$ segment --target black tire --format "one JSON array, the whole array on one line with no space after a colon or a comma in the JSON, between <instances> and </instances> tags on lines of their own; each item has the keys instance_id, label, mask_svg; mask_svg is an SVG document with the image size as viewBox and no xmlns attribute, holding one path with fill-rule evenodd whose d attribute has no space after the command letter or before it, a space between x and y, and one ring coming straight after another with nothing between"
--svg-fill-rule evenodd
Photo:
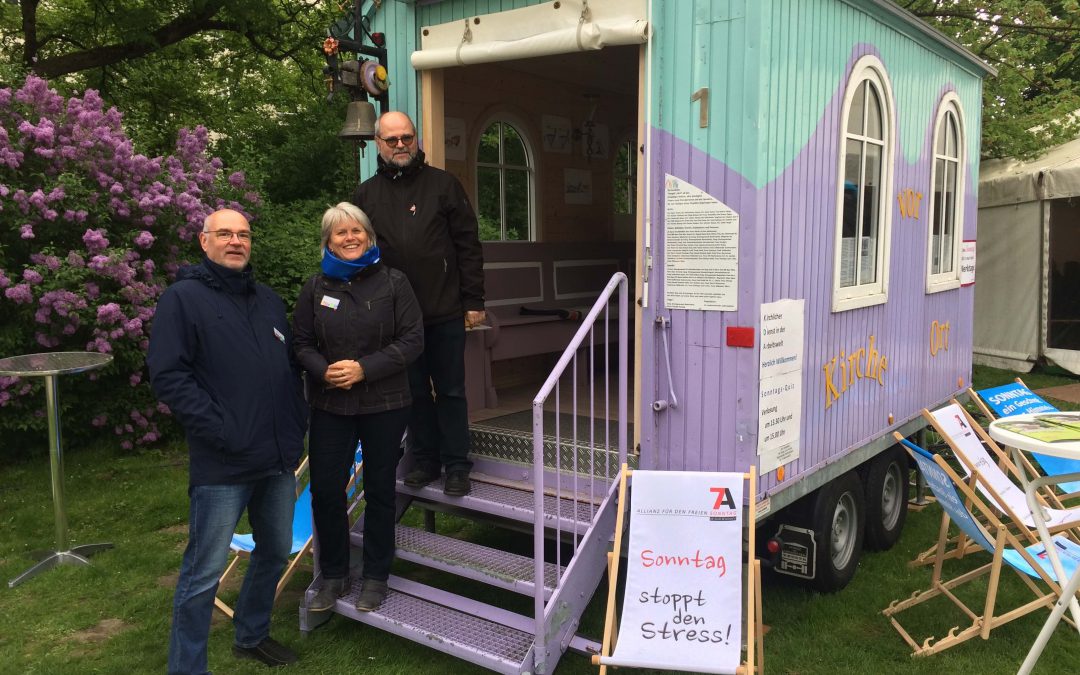
<instances>
[{"instance_id":1,"label":"black tire","mask_svg":"<svg viewBox=\"0 0 1080 675\"><path fill-rule=\"evenodd\" d=\"M909 478L907 456L899 446L894 446L871 460L867 474L865 500L866 505L865 548L872 551L888 551L899 539L906 520L909 491Z\"/></svg>"},{"instance_id":2,"label":"black tire","mask_svg":"<svg viewBox=\"0 0 1080 675\"><path fill-rule=\"evenodd\" d=\"M815 534L816 549L815 558L816 575L813 581L813 587L822 592L835 592L845 587L854 576L861 555L865 524L864 490L855 472L850 472L835 479L818 490L813 513L812 528Z\"/></svg>"}]
</instances>

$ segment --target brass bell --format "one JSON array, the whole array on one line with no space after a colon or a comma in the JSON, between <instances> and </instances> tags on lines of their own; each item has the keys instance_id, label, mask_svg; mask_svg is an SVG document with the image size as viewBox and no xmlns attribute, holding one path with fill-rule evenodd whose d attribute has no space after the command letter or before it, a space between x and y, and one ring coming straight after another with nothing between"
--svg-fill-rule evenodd
<instances>
[{"instance_id":1,"label":"brass bell","mask_svg":"<svg viewBox=\"0 0 1080 675\"><path fill-rule=\"evenodd\" d=\"M346 140L360 141L374 139L376 114L373 104L366 100L356 100L348 103L345 122L337 137Z\"/></svg>"}]
</instances>

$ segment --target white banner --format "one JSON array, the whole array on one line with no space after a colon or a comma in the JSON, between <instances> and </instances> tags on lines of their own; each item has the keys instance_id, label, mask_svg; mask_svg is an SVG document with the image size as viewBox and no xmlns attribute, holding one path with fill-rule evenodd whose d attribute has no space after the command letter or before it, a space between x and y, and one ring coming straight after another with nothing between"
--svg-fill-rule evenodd
<instances>
[{"instance_id":1,"label":"white banner","mask_svg":"<svg viewBox=\"0 0 1080 675\"><path fill-rule=\"evenodd\" d=\"M742 536L744 478L742 473L671 472L635 471L632 477L632 495L627 580L616 651L604 664L710 673L735 673L741 661L743 601Z\"/></svg>"},{"instance_id":2,"label":"white banner","mask_svg":"<svg viewBox=\"0 0 1080 675\"><path fill-rule=\"evenodd\" d=\"M801 422L805 300L784 299L771 303L762 304L760 314L759 383L758 465L762 475L798 459Z\"/></svg>"}]
</instances>

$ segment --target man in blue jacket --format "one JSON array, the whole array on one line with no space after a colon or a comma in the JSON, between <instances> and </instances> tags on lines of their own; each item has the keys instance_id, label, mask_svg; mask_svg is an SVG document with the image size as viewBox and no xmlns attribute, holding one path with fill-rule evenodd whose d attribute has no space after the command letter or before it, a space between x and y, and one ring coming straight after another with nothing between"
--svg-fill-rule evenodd
<instances>
[{"instance_id":1,"label":"man in blue jacket","mask_svg":"<svg viewBox=\"0 0 1080 675\"><path fill-rule=\"evenodd\" d=\"M291 362L291 336L282 299L267 286L255 283L250 265L251 229L243 214L224 208L207 217L198 239L206 256L200 264L184 268L158 301L147 357L152 386L159 400L168 406L184 428L189 449L189 536L175 592L168 662L168 673L207 673L207 644L216 591L236 525L246 507L256 543L236 606L234 654L277 666L297 661L294 653L268 636L276 586L290 553L295 486L294 473L302 453L307 414L297 368Z\"/></svg>"}]
</instances>

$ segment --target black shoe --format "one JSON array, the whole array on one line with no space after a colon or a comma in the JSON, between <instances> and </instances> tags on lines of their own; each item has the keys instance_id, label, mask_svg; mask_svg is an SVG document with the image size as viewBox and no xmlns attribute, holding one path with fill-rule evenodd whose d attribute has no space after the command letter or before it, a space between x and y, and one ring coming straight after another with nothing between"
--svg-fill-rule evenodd
<instances>
[{"instance_id":1,"label":"black shoe","mask_svg":"<svg viewBox=\"0 0 1080 675\"><path fill-rule=\"evenodd\" d=\"M361 590L355 602L355 606L358 611L367 612L377 610L382 603L386 599L388 592L388 585L386 581L382 581L366 579L363 581Z\"/></svg>"},{"instance_id":2,"label":"black shoe","mask_svg":"<svg viewBox=\"0 0 1080 675\"><path fill-rule=\"evenodd\" d=\"M468 495L471 489L471 483L468 470L453 470L448 473L444 483L444 494L448 496L463 496Z\"/></svg>"},{"instance_id":3,"label":"black shoe","mask_svg":"<svg viewBox=\"0 0 1080 675\"><path fill-rule=\"evenodd\" d=\"M348 578L323 579L323 585L307 607L308 611L317 612L322 612L327 611L333 608L338 598L349 591L350 585Z\"/></svg>"},{"instance_id":4,"label":"black shoe","mask_svg":"<svg viewBox=\"0 0 1080 675\"><path fill-rule=\"evenodd\" d=\"M252 647L243 647L234 644L233 649L234 655L240 658L248 658L259 661L271 667L279 667L295 663L298 659L295 653L268 636L257 645Z\"/></svg>"},{"instance_id":5,"label":"black shoe","mask_svg":"<svg viewBox=\"0 0 1080 675\"><path fill-rule=\"evenodd\" d=\"M404 479L405 486L413 488L418 488L423 487L438 479L441 473L439 469L432 470L419 467L409 472Z\"/></svg>"}]
</instances>

